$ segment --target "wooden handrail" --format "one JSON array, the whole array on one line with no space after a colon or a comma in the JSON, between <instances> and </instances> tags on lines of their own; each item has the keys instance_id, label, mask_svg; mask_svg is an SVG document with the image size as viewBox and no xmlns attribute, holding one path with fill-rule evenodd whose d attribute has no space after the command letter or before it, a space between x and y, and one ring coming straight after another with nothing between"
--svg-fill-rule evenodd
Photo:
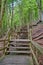
<instances>
[{"instance_id":1,"label":"wooden handrail","mask_svg":"<svg viewBox=\"0 0 43 65\"><path fill-rule=\"evenodd\" d=\"M31 40L30 50L31 49L32 54L35 61L35 62L36 65L40 65L38 61L38 56L40 56L40 54L39 53L43 54L43 47L40 46L39 44ZM34 53L37 52L37 54ZM33 49L32 47L34 47ZM37 51L39 51L39 53ZM38 54L38 56L37 55ZM35 50L35 51L34 51Z\"/></svg>"},{"instance_id":2,"label":"wooden handrail","mask_svg":"<svg viewBox=\"0 0 43 65\"><path fill-rule=\"evenodd\" d=\"M37 42L31 41L31 45L32 43L34 47L40 51L40 53L42 53L43 55L43 47L38 44Z\"/></svg>"},{"instance_id":3,"label":"wooden handrail","mask_svg":"<svg viewBox=\"0 0 43 65\"><path fill-rule=\"evenodd\" d=\"M8 41L12 41L16 42L15 41L17 42L21 41L25 42L23 41L27 42L31 42L31 44L35 47L43 54L43 47L38 44L38 43L31 40L31 41L28 39L22 40L24 39L12 39L14 40L10 40ZM1 41L7 41L9 40L7 39L5 40L0 40Z\"/></svg>"},{"instance_id":4,"label":"wooden handrail","mask_svg":"<svg viewBox=\"0 0 43 65\"><path fill-rule=\"evenodd\" d=\"M33 49L32 51L32 47L31 50L33 57L35 61L35 64L38 65L39 65L39 64L35 55Z\"/></svg>"},{"instance_id":5,"label":"wooden handrail","mask_svg":"<svg viewBox=\"0 0 43 65\"><path fill-rule=\"evenodd\" d=\"M13 42L19 42L19 41L21 42L22 41L24 42L24 41L27 42L27 41L30 42L31 46L33 45L36 48L36 50L38 50L41 54L43 54L43 47L41 47L38 43L33 41L31 37L31 33L30 33L30 40L29 39L25 39L25 40L22 39L13 39L11 40L9 38L8 34L9 32L8 31L6 37L3 40L0 39L0 41L4 41L4 42L7 41L10 42L10 41L13 41ZM35 55L34 51L33 51L32 47L31 47L31 51L34 58L35 59L36 65L39 65L37 58ZM8 46L7 42L6 45L4 46L4 48L0 49L0 51L3 50L7 49ZM8 39L6 39L6 37L8 36ZM7 45L7 46L6 46Z\"/></svg>"},{"instance_id":6,"label":"wooden handrail","mask_svg":"<svg viewBox=\"0 0 43 65\"><path fill-rule=\"evenodd\" d=\"M10 32L9 34L10 29L9 29L6 34L6 36L2 39L0 39L0 43L1 42L3 41L4 45L3 48L0 48L0 51L3 51L3 55L1 57L3 58L4 57L7 50L9 43L10 38L9 40L10 36ZM8 40L7 38L8 36ZM7 41L9 42L6 42Z\"/></svg>"},{"instance_id":7,"label":"wooden handrail","mask_svg":"<svg viewBox=\"0 0 43 65\"><path fill-rule=\"evenodd\" d=\"M6 47L0 48L0 51L6 49L8 47L6 45L8 45L8 42L6 42L5 46Z\"/></svg>"},{"instance_id":8,"label":"wooden handrail","mask_svg":"<svg viewBox=\"0 0 43 65\"><path fill-rule=\"evenodd\" d=\"M38 43L33 41L32 38L32 29L30 29L30 41L31 39L30 47L32 54L33 57L35 61L34 63L37 65L39 65L38 58L39 55L40 57L40 53L43 54L43 47L38 44Z\"/></svg>"},{"instance_id":9,"label":"wooden handrail","mask_svg":"<svg viewBox=\"0 0 43 65\"><path fill-rule=\"evenodd\" d=\"M32 40L32 34L31 36L32 30L31 28L30 31L30 37L31 43L35 48L39 50L39 52L43 54L43 47L41 46L36 42Z\"/></svg>"}]
</instances>

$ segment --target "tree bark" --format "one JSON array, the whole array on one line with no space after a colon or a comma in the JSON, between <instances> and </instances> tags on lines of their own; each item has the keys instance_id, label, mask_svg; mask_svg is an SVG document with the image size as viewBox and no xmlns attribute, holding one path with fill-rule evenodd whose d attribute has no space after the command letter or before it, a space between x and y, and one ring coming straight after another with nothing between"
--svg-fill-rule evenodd
<instances>
[{"instance_id":1,"label":"tree bark","mask_svg":"<svg viewBox=\"0 0 43 65\"><path fill-rule=\"evenodd\" d=\"M5 11L6 0L2 0L1 3L1 12L0 23L0 28L2 26L2 22Z\"/></svg>"}]
</instances>

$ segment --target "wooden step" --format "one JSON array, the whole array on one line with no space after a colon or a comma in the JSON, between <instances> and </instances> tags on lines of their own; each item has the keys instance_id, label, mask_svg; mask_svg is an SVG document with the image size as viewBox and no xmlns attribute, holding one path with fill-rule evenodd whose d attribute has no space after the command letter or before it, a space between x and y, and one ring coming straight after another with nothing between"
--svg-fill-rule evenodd
<instances>
[{"instance_id":1,"label":"wooden step","mask_svg":"<svg viewBox=\"0 0 43 65\"><path fill-rule=\"evenodd\" d=\"M11 39L10 42L30 42L30 40L28 39Z\"/></svg>"},{"instance_id":2,"label":"wooden step","mask_svg":"<svg viewBox=\"0 0 43 65\"><path fill-rule=\"evenodd\" d=\"M19 49L23 50L27 49L30 50L30 48L28 47L10 47L8 48L15 49Z\"/></svg>"},{"instance_id":3,"label":"wooden step","mask_svg":"<svg viewBox=\"0 0 43 65\"><path fill-rule=\"evenodd\" d=\"M9 44L9 48L10 46L13 47L29 47L31 45L27 44Z\"/></svg>"},{"instance_id":4,"label":"wooden step","mask_svg":"<svg viewBox=\"0 0 43 65\"><path fill-rule=\"evenodd\" d=\"M24 44L26 43L23 44L21 43L16 45L28 46L29 48L29 44Z\"/></svg>"},{"instance_id":5,"label":"wooden step","mask_svg":"<svg viewBox=\"0 0 43 65\"><path fill-rule=\"evenodd\" d=\"M27 43L10 43L9 46L30 46L30 42L29 44Z\"/></svg>"},{"instance_id":6,"label":"wooden step","mask_svg":"<svg viewBox=\"0 0 43 65\"><path fill-rule=\"evenodd\" d=\"M7 51L7 53L16 54L31 54L31 51Z\"/></svg>"},{"instance_id":7,"label":"wooden step","mask_svg":"<svg viewBox=\"0 0 43 65\"><path fill-rule=\"evenodd\" d=\"M10 51L18 51L16 50L21 51L30 51L30 48L26 47L19 47L21 48L17 47L11 47L7 49Z\"/></svg>"},{"instance_id":8,"label":"wooden step","mask_svg":"<svg viewBox=\"0 0 43 65\"><path fill-rule=\"evenodd\" d=\"M29 44L31 42L25 41L11 41L13 40L9 41L9 43L16 44L14 43L22 44L20 43L25 44Z\"/></svg>"}]
</instances>

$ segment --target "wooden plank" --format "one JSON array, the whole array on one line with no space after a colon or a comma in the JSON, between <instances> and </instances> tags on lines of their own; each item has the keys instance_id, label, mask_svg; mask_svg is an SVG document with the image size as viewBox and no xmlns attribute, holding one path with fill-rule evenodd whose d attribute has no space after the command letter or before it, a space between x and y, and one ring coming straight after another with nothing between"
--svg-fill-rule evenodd
<instances>
[{"instance_id":1,"label":"wooden plank","mask_svg":"<svg viewBox=\"0 0 43 65\"><path fill-rule=\"evenodd\" d=\"M8 54L9 52L12 53L20 53L31 54L31 51L7 51Z\"/></svg>"},{"instance_id":2,"label":"wooden plank","mask_svg":"<svg viewBox=\"0 0 43 65\"><path fill-rule=\"evenodd\" d=\"M31 49L28 47L12 47L10 48L17 49Z\"/></svg>"},{"instance_id":3,"label":"wooden plank","mask_svg":"<svg viewBox=\"0 0 43 65\"><path fill-rule=\"evenodd\" d=\"M37 65L39 65L38 61L31 47L31 51L36 64Z\"/></svg>"},{"instance_id":4,"label":"wooden plank","mask_svg":"<svg viewBox=\"0 0 43 65\"><path fill-rule=\"evenodd\" d=\"M9 41L18 42L30 42L30 40L28 39L13 39Z\"/></svg>"},{"instance_id":5,"label":"wooden plank","mask_svg":"<svg viewBox=\"0 0 43 65\"><path fill-rule=\"evenodd\" d=\"M8 44L11 46L12 45L24 45L29 46L31 44L27 43L17 43L19 44L15 43L11 42L13 43Z\"/></svg>"}]
</instances>

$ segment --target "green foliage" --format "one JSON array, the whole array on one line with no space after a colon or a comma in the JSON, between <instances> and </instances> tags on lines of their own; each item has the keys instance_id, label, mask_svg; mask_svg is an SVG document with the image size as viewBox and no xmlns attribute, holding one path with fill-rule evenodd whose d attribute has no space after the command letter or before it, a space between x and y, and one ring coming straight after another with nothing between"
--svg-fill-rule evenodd
<instances>
[{"instance_id":1,"label":"green foliage","mask_svg":"<svg viewBox=\"0 0 43 65\"><path fill-rule=\"evenodd\" d=\"M41 3L42 7L41 6L42 10L43 12L43 0L40 1L42 1L42 5Z\"/></svg>"},{"instance_id":2,"label":"green foliage","mask_svg":"<svg viewBox=\"0 0 43 65\"><path fill-rule=\"evenodd\" d=\"M6 6L5 4L5 10L2 22L2 27L6 32L6 30L8 27L12 28L10 27L14 28L15 26L19 26L24 25L31 22L36 21L37 21L37 20L39 16L38 12L39 12L38 6L36 0L6 0L6 4L5 2ZM43 9L43 0L42 1L42 11ZM3 0L2 4L4 2ZM13 15L12 13L13 11ZM12 9L12 7L13 7L13 8Z\"/></svg>"},{"instance_id":3,"label":"green foliage","mask_svg":"<svg viewBox=\"0 0 43 65\"><path fill-rule=\"evenodd\" d=\"M34 20L37 20L38 19L38 7L37 4L35 0L22 0L20 4L18 4L18 7L17 7L19 10L18 14L17 14L17 11L16 14L15 14L17 17L19 17L20 20L22 21L21 23L24 23L24 24L28 22L32 22L32 20L34 21ZM17 22L18 20L16 19ZM19 13L20 12L20 13ZM19 15L18 14L19 14ZM20 16L20 17L19 16Z\"/></svg>"}]
</instances>

